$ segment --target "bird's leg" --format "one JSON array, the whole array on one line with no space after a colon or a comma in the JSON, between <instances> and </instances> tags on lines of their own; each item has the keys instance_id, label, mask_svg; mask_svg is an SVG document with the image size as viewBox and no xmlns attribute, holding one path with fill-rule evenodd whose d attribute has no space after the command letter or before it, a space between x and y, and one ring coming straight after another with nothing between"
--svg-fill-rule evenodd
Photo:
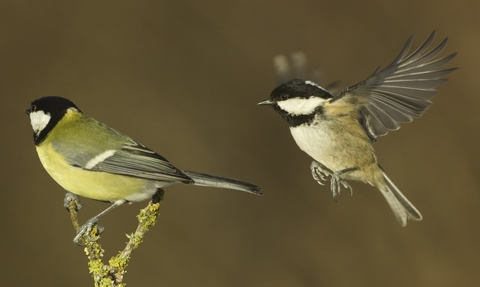
<instances>
[{"instance_id":1,"label":"bird's leg","mask_svg":"<svg viewBox=\"0 0 480 287\"><path fill-rule=\"evenodd\" d=\"M346 173L354 171L358 169L357 167L351 167L353 168L349 168L338 171L332 174L331 181L331 190L333 194L334 199L339 195L341 195L341 188L340 184L342 184L344 188L349 188L351 192L351 195L353 195L353 190L349 184L344 180L340 178L340 176Z\"/></svg>"},{"instance_id":2,"label":"bird's leg","mask_svg":"<svg viewBox=\"0 0 480 287\"><path fill-rule=\"evenodd\" d=\"M151 198L152 203L159 203L162 199L163 201L164 194L164 190L160 188L158 188L156 192L152 197L152 200Z\"/></svg>"},{"instance_id":3,"label":"bird's leg","mask_svg":"<svg viewBox=\"0 0 480 287\"><path fill-rule=\"evenodd\" d=\"M99 218L121 205L127 202L126 200L117 200L109 207L97 215L88 220L86 223L79 228L76 235L73 240L75 244L80 245L85 245L80 242L80 240L84 234L86 234L87 240L89 241L93 241L97 240L95 239L90 236L90 232L91 232L93 227L97 224ZM98 230L100 235L104 230L103 227L97 225Z\"/></svg>"},{"instance_id":4,"label":"bird's leg","mask_svg":"<svg viewBox=\"0 0 480 287\"><path fill-rule=\"evenodd\" d=\"M318 161L312 161L310 168L311 170L312 176L320 185L324 185L324 181L328 180L325 177L333 174L333 172Z\"/></svg>"},{"instance_id":5,"label":"bird's leg","mask_svg":"<svg viewBox=\"0 0 480 287\"><path fill-rule=\"evenodd\" d=\"M69 203L72 201L74 201L76 206L75 209L75 211L79 211L82 207L83 209L84 204L81 203L77 195L74 194L70 192L68 192L65 194L64 201L64 206L69 212Z\"/></svg>"}]
</instances>

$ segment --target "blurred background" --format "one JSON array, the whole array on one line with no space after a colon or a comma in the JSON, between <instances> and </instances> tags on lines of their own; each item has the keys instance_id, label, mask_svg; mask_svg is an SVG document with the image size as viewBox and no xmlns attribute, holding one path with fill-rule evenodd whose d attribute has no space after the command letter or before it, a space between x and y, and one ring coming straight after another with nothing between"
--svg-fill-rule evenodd
<instances>
[{"instance_id":1,"label":"blurred background","mask_svg":"<svg viewBox=\"0 0 480 287\"><path fill-rule=\"evenodd\" d=\"M205 172L241 179L263 186L265 195L261 197L235 191L177 185L167 189L158 223L147 235L144 243L134 252L125 280L128 286L476 286L480 280L479 156L478 141L480 118L479 76L480 24L478 14L480 2L475 0L443 1L406 0L380 1L206 1L183 0L177 1L0 1L0 94L3 102L0 117L2 140L0 152L0 216L2 231L0 239L0 286L92 286L83 249L73 244L74 231L68 214L63 207L64 191L44 171L35 152L29 119L23 112L34 99L48 95L62 96L71 100L86 113L129 135L164 156L179 168ZM440 93L425 116L378 140L375 146L380 162L395 183L423 214L425 220L400 228L384 199L376 189L363 183L352 183L354 197L347 192L335 203L330 190L317 184L309 173L310 158L296 147L285 122L269 108L257 107L256 103L267 98L275 83L272 59L275 55L304 51L311 67L322 66L327 83L339 79L344 87L367 78L379 65L384 66L395 58L409 36L415 34L413 47L420 45L435 28L437 33L436 45L447 36L450 40L442 56L458 51L458 55L447 67L459 67L439 89ZM121 207L99 221L106 229L101 239L107 259L123 248L127 233L132 233L137 223L135 216L148 202ZM107 204L84 199L85 207L79 214L82 222L106 208Z\"/></svg>"}]
</instances>

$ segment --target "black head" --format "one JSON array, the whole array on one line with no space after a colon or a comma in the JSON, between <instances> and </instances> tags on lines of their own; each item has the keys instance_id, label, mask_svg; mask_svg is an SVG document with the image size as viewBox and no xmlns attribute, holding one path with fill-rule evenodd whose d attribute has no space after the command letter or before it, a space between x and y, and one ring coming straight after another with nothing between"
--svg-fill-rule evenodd
<instances>
[{"instance_id":1,"label":"black head","mask_svg":"<svg viewBox=\"0 0 480 287\"><path fill-rule=\"evenodd\" d=\"M73 109L77 111L80 111L74 103L67 99L60 97L51 96L40 98L32 102L30 107L24 111L30 116L31 124L34 131L34 140L36 145L40 144L45 138L45 137L62 118L66 114L69 109Z\"/></svg>"},{"instance_id":2,"label":"black head","mask_svg":"<svg viewBox=\"0 0 480 287\"><path fill-rule=\"evenodd\" d=\"M56 113L60 113L64 114L68 108L74 108L79 110L77 106L72 102L68 99L56 96L47 96L34 100L31 104L30 108L26 109L25 111L28 115L32 112L40 111L44 111L44 113L54 114Z\"/></svg>"},{"instance_id":3,"label":"black head","mask_svg":"<svg viewBox=\"0 0 480 287\"><path fill-rule=\"evenodd\" d=\"M290 126L297 126L311 121L317 113L321 112L323 104L326 100L333 98L333 96L326 90L313 82L298 79L294 79L282 84L274 89L270 94L270 98L259 103L259 105L270 105L288 122Z\"/></svg>"}]
</instances>

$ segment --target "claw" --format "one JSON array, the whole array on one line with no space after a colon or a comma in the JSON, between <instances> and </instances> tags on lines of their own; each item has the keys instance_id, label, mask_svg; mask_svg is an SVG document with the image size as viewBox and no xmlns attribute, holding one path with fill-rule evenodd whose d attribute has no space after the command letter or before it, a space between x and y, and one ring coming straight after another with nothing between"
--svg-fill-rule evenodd
<instances>
[{"instance_id":1,"label":"claw","mask_svg":"<svg viewBox=\"0 0 480 287\"><path fill-rule=\"evenodd\" d=\"M104 227L97 224L98 219L94 219L88 221L83 225L78 230L76 235L73 240L75 244L79 245L80 246L86 245L86 243L81 242L85 234L86 236L86 240L89 242L94 242L98 240L98 236L97 238L95 238L90 235L94 226L97 226L97 235L100 235L105 229Z\"/></svg>"},{"instance_id":2,"label":"claw","mask_svg":"<svg viewBox=\"0 0 480 287\"><path fill-rule=\"evenodd\" d=\"M80 202L80 201L77 195L76 195L72 193L68 192L65 194L64 201L64 206L67 210L68 212L70 202L73 201L75 202L76 206L75 210L78 211L82 208L83 208L84 204Z\"/></svg>"},{"instance_id":3,"label":"claw","mask_svg":"<svg viewBox=\"0 0 480 287\"><path fill-rule=\"evenodd\" d=\"M320 172L316 169L312 169L312 175L315 180L321 185L325 185L324 181L326 181L326 179L321 172Z\"/></svg>"},{"instance_id":4,"label":"claw","mask_svg":"<svg viewBox=\"0 0 480 287\"><path fill-rule=\"evenodd\" d=\"M340 182L341 180L338 174L333 174L331 178L331 189L333 196L333 197L335 200L337 196L341 196L341 191Z\"/></svg>"},{"instance_id":5,"label":"claw","mask_svg":"<svg viewBox=\"0 0 480 287\"><path fill-rule=\"evenodd\" d=\"M344 180L340 178L340 175L345 173L347 171L340 171L342 172L337 172L332 175L331 180L331 189L333 194L334 200L339 194L341 197L341 185L345 188L349 188L351 192L352 197L353 195L353 190L349 183Z\"/></svg>"},{"instance_id":6,"label":"claw","mask_svg":"<svg viewBox=\"0 0 480 287\"><path fill-rule=\"evenodd\" d=\"M326 177L327 176L331 175L330 171L325 169L321 164L315 161L312 161L310 168L311 169L312 177L321 185L325 185Z\"/></svg>"},{"instance_id":7,"label":"claw","mask_svg":"<svg viewBox=\"0 0 480 287\"><path fill-rule=\"evenodd\" d=\"M341 180L341 182L344 188L349 188L351 193L351 196L353 196L353 190L349 183L345 182L347 181Z\"/></svg>"},{"instance_id":8,"label":"claw","mask_svg":"<svg viewBox=\"0 0 480 287\"><path fill-rule=\"evenodd\" d=\"M86 234L86 238L88 242L94 241L98 240L96 238L92 238L90 235L92 230L95 225L97 226L97 235L99 235L104 231L103 227L98 225L97 223L100 218L107 213L116 208L120 206L126 202L126 200L117 200L109 207L94 217L90 219L83 225L79 228L76 235L74 239L74 243L78 245L85 245L80 242L80 239L84 237L85 233Z\"/></svg>"},{"instance_id":9,"label":"claw","mask_svg":"<svg viewBox=\"0 0 480 287\"><path fill-rule=\"evenodd\" d=\"M328 181L326 177L331 176L331 180L330 185L333 196L336 202L336 197L341 195L341 187L348 188L350 189L351 195L353 195L353 190L349 183L339 177L346 173L359 169L355 167L341 170L335 173L329 169L319 162L313 160L310 167L313 178L321 185L325 185L324 181Z\"/></svg>"}]
</instances>

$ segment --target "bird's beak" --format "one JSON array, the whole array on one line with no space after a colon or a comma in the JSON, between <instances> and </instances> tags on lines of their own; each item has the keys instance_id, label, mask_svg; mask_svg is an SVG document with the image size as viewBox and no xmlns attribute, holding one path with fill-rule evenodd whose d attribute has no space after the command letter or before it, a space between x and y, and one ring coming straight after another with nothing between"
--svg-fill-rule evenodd
<instances>
[{"instance_id":1,"label":"bird's beak","mask_svg":"<svg viewBox=\"0 0 480 287\"><path fill-rule=\"evenodd\" d=\"M27 115L30 115L31 111L31 108L29 108L24 111Z\"/></svg>"},{"instance_id":2,"label":"bird's beak","mask_svg":"<svg viewBox=\"0 0 480 287\"><path fill-rule=\"evenodd\" d=\"M256 105L273 105L275 102L269 99L265 100L261 102L260 102Z\"/></svg>"}]
</instances>

